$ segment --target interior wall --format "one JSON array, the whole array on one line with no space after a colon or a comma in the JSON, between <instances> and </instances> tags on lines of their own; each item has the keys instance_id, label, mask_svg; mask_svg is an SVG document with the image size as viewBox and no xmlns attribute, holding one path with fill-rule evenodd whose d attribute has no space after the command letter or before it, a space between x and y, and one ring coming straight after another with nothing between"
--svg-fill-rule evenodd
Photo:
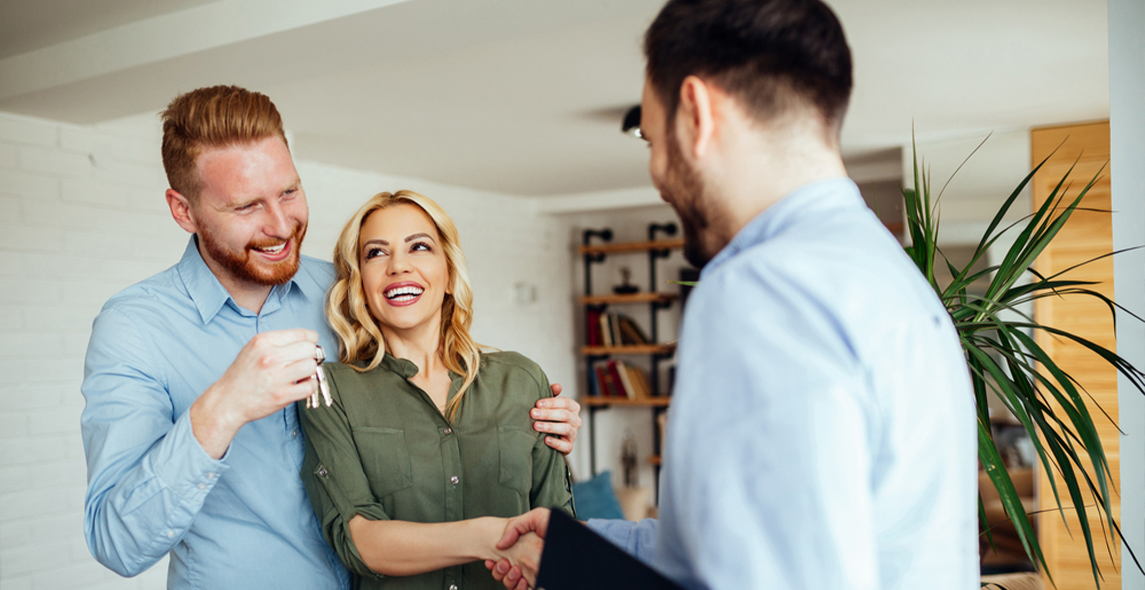
<instances>
[{"instance_id":1,"label":"interior wall","mask_svg":"<svg viewBox=\"0 0 1145 590\"><path fill-rule=\"evenodd\" d=\"M164 588L167 568L162 563L134 579L122 579L94 561L88 552L82 531L86 470L79 426L83 361L92 321L104 302L117 291L177 263L189 238L171 219L162 194L168 185L161 169L157 120L84 127L0 113L0 376L0 529L0 586L6 590L82 588ZM456 219L468 260L475 298L474 336L479 342L524 353L540 363L552 381L577 389L572 352L572 282L567 270L569 252L563 222L538 212L530 200L391 175L374 174L305 161L296 161L310 203L311 223L304 253L328 260L343 221L376 191L411 188L436 199Z\"/></svg>"},{"instance_id":2,"label":"interior wall","mask_svg":"<svg viewBox=\"0 0 1145 590\"><path fill-rule=\"evenodd\" d=\"M1145 94L1145 5L1139 0L1110 0L1108 4L1109 30L1111 169L1113 250L1123 250L1140 247L1145 240L1145 171L1140 165L1145 159L1145 115L1140 100ZM1123 590L1145 590L1145 573L1134 565L1133 553L1140 560L1145 560L1145 434L1145 397L1126 378L1119 376L1118 384L1121 467L1121 486L1122 532L1125 540L1121 553L1123 567L1121 580ZM1145 251L1137 249L1114 256L1115 292L1117 303L1140 316L1145 308ZM1117 327L1117 353L1137 367L1145 367L1145 326L1120 311Z\"/></svg>"}]
</instances>

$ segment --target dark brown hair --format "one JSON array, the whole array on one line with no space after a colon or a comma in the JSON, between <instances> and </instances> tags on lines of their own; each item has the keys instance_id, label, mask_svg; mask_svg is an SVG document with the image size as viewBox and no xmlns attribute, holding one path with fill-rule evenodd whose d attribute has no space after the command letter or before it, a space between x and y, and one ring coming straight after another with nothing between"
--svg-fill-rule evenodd
<instances>
[{"instance_id":1,"label":"dark brown hair","mask_svg":"<svg viewBox=\"0 0 1145 590\"><path fill-rule=\"evenodd\" d=\"M202 185L196 169L196 158L206 148L216 148L253 142L275 136L279 137L286 143L281 117L275 106L267 96L235 86L214 86L197 89L177 96L161 114L163 124L162 159L170 187L193 201L197 200Z\"/></svg>"},{"instance_id":2,"label":"dark brown hair","mask_svg":"<svg viewBox=\"0 0 1145 590\"><path fill-rule=\"evenodd\" d=\"M841 25L831 9L818 0L669 0L646 33L644 43L648 78L671 120L677 110L682 82L688 75L695 75L712 82L737 98L758 120L765 121L786 113L792 107L813 107L837 140L852 88L852 59Z\"/></svg>"}]
</instances>

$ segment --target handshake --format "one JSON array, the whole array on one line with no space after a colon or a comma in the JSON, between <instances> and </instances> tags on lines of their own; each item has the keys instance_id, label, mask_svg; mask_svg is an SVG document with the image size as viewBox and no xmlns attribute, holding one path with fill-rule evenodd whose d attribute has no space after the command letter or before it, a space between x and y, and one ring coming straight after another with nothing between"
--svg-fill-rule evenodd
<instances>
[{"instance_id":1,"label":"handshake","mask_svg":"<svg viewBox=\"0 0 1145 590\"><path fill-rule=\"evenodd\" d=\"M520 516L508 519L501 537L494 546L498 559L485 559L485 567L491 571L494 578L504 584L507 590L526 590L535 586L540 564L544 541L550 517L550 508L536 508Z\"/></svg>"}]
</instances>

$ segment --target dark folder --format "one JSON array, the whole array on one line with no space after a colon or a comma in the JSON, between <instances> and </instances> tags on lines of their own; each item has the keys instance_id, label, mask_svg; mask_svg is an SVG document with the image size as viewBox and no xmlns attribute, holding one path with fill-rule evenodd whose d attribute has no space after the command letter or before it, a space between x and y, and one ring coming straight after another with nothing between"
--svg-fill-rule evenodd
<instances>
[{"instance_id":1,"label":"dark folder","mask_svg":"<svg viewBox=\"0 0 1145 590\"><path fill-rule=\"evenodd\" d=\"M682 590L678 585L615 546L559 510L552 510L547 531L537 583L537 590L610 589L649 589Z\"/></svg>"}]
</instances>

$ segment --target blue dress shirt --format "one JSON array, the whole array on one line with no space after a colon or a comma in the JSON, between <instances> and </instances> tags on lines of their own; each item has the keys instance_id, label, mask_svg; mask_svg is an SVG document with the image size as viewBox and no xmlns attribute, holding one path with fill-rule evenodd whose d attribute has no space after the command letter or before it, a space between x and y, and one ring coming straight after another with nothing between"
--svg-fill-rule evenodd
<instances>
[{"instance_id":1,"label":"blue dress shirt","mask_svg":"<svg viewBox=\"0 0 1145 590\"><path fill-rule=\"evenodd\" d=\"M978 587L975 414L965 360L946 310L896 241L864 205L856 185L848 179L830 179L803 186L752 220L706 267L687 305L678 351L678 382L669 414L659 522L590 521L588 526L688 588L849 589L969 589Z\"/></svg>"},{"instance_id":2,"label":"blue dress shirt","mask_svg":"<svg viewBox=\"0 0 1145 590\"><path fill-rule=\"evenodd\" d=\"M294 279L273 289L258 315L237 305L203 261L193 236L180 263L113 296L95 320L87 353L82 390L87 402L82 417L82 433L88 464L88 489L85 501L85 535L90 550L99 562L124 576L138 575L170 552L168 588L241 589L259 588L348 589L350 575L323 539L299 475L305 447L295 405L243 426L220 461L209 457L192 433L188 409L201 393L222 376L243 346L259 332L304 327L318 332L325 351L338 350L323 314L324 297L334 275L331 264L304 256Z\"/></svg>"}]
</instances>

